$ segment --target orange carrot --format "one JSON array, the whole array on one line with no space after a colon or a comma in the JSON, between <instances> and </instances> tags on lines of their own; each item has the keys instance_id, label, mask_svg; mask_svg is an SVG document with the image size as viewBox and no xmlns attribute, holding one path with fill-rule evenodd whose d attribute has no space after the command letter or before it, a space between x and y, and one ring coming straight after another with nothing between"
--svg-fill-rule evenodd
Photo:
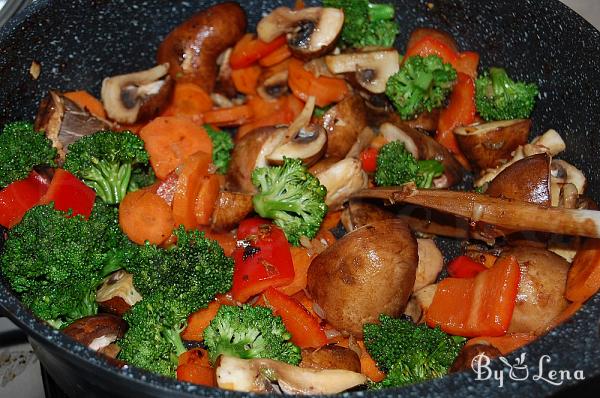
<instances>
[{"instance_id":1,"label":"orange carrot","mask_svg":"<svg viewBox=\"0 0 600 398\"><path fill-rule=\"evenodd\" d=\"M164 179L191 155L199 151L202 151L212 156L212 142L204 128L192 122L189 118L178 116L172 116L168 117L158 117L148 124L140 131L140 135L150 156L150 162L155 172L156 176L160 179Z\"/></svg>"},{"instance_id":2,"label":"orange carrot","mask_svg":"<svg viewBox=\"0 0 600 398\"><path fill-rule=\"evenodd\" d=\"M253 114L253 120L260 119L265 117L270 116L275 113L280 113L281 110L287 107L288 103L286 95L277 99L270 100L266 100L259 96L249 96L247 101L247 105L251 107Z\"/></svg>"},{"instance_id":3,"label":"orange carrot","mask_svg":"<svg viewBox=\"0 0 600 398\"><path fill-rule=\"evenodd\" d=\"M254 108L256 117L249 122L242 125L239 129L235 138L238 140L251 131L257 128L269 126L284 125L289 125L298 115L302 111L304 104L293 95L283 97L276 101L269 101L253 99L247 104Z\"/></svg>"},{"instance_id":4,"label":"orange carrot","mask_svg":"<svg viewBox=\"0 0 600 398\"><path fill-rule=\"evenodd\" d=\"M218 175L212 174L207 174L204 178L199 190L195 205L195 211L196 221L198 225L209 225L211 222L212 215L220 190L220 181Z\"/></svg>"},{"instance_id":5,"label":"orange carrot","mask_svg":"<svg viewBox=\"0 0 600 398\"><path fill-rule=\"evenodd\" d=\"M279 288L280 291L288 295L293 295L301 291L306 288L308 270L312 259L305 247L291 247L290 248L294 270L294 279L290 284Z\"/></svg>"},{"instance_id":6,"label":"orange carrot","mask_svg":"<svg viewBox=\"0 0 600 398\"><path fill-rule=\"evenodd\" d=\"M213 124L217 126L235 126L240 125L251 119L253 115L251 106L246 105L241 105L228 108L222 108L209 111L203 114L204 120L206 123Z\"/></svg>"},{"instance_id":7,"label":"orange carrot","mask_svg":"<svg viewBox=\"0 0 600 398\"><path fill-rule=\"evenodd\" d=\"M119 224L126 235L134 242L139 244L143 244L147 241L153 244L160 244L166 240L170 236L174 226L174 222L170 206L161 198L157 195L147 190L139 190L127 194L120 204L119 209Z\"/></svg>"},{"instance_id":8,"label":"orange carrot","mask_svg":"<svg viewBox=\"0 0 600 398\"><path fill-rule=\"evenodd\" d=\"M182 225L188 230L195 228L198 224L196 220L196 200L201 187L204 181L204 177L208 174L208 169L212 159L211 155L201 151L199 151L189 157L183 164L173 199L173 217L176 226Z\"/></svg>"},{"instance_id":9,"label":"orange carrot","mask_svg":"<svg viewBox=\"0 0 600 398\"><path fill-rule=\"evenodd\" d=\"M211 239L217 241L224 251L226 256L231 256L237 245L237 241L233 233L229 232L215 232L207 228L205 229L201 229L205 234L206 238Z\"/></svg>"},{"instance_id":10,"label":"orange carrot","mask_svg":"<svg viewBox=\"0 0 600 398\"><path fill-rule=\"evenodd\" d=\"M305 5L304 0L296 0L295 3L294 9L297 10L301 10L305 8Z\"/></svg>"},{"instance_id":11,"label":"orange carrot","mask_svg":"<svg viewBox=\"0 0 600 398\"><path fill-rule=\"evenodd\" d=\"M577 253L574 259L568 274L565 296L568 300L579 302L585 302L597 292L600 288L600 239L588 239Z\"/></svg>"},{"instance_id":12,"label":"orange carrot","mask_svg":"<svg viewBox=\"0 0 600 398\"><path fill-rule=\"evenodd\" d=\"M102 118L106 118L106 113L104 109L103 104L97 99L86 91L73 91L62 94L71 100L81 107L85 109L92 114L98 117Z\"/></svg>"},{"instance_id":13,"label":"orange carrot","mask_svg":"<svg viewBox=\"0 0 600 398\"><path fill-rule=\"evenodd\" d=\"M184 381L200 385L209 386L216 386L216 377L215 370L210 365L208 358L208 353L203 348L194 348L183 353L179 358L179 365L176 372L178 381Z\"/></svg>"},{"instance_id":14,"label":"orange carrot","mask_svg":"<svg viewBox=\"0 0 600 398\"><path fill-rule=\"evenodd\" d=\"M173 91L173 95L170 103L163 113L163 116L177 116L200 117L202 113L211 110L213 105L211 98L201 87L193 83L185 82L177 82Z\"/></svg>"},{"instance_id":15,"label":"orange carrot","mask_svg":"<svg viewBox=\"0 0 600 398\"><path fill-rule=\"evenodd\" d=\"M184 340L195 341L203 341L203 332L216 315L221 305L219 301L215 300L206 307L191 314L188 318L187 326L181 334L181 336Z\"/></svg>"},{"instance_id":16,"label":"orange carrot","mask_svg":"<svg viewBox=\"0 0 600 398\"><path fill-rule=\"evenodd\" d=\"M502 355L506 355L531 342L537 338L535 335L527 333L509 333L503 336L489 337L488 336L482 337L476 337L468 340L465 346L468 346L478 344L490 345L498 349Z\"/></svg>"},{"instance_id":17,"label":"orange carrot","mask_svg":"<svg viewBox=\"0 0 600 398\"><path fill-rule=\"evenodd\" d=\"M244 94L251 95L256 94L256 90L259 78L262 72L261 67L257 65L253 65L248 67L239 69L233 69L231 75L232 79L237 91L238 91Z\"/></svg>"},{"instance_id":18,"label":"orange carrot","mask_svg":"<svg viewBox=\"0 0 600 398\"><path fill-rule=\"evenodd\" d=\"M316 100L316 105L320 107L324 107L332 103L341 101L348 93L348 87L343 79L329 77L323 76L317 77L313 74L305 69L302 61L292 58L289 62L288 72L289 70L288 84L294 95L303 101L307 101L308 97L315 96Z\"/></svg>"},{"instance_id":19,"label":"orange carrot","mask_svg":"<svg viewBox=\"0 0 600 398\"><path fill-rule=\"evenodd\" d=\"M361 350L360 360L361 364L361 373L368 377L372 382L381 382L385 377L387 375L378 368L376 363L373 359L369 354L362 340L357 340L357 343Z\"/></svg>"},{"instance_id":20,"label":"orange carrot","mask_svg":"<svg viewBox=\"0 0 600 398\"><path fill-rule=\"evenodd\" d=\"M282 46L267 56L263 58L259 62L259 64L264 67L270 67L278 64L290 58L292 54L287 44Z\"/></svg>"}]
</instances>

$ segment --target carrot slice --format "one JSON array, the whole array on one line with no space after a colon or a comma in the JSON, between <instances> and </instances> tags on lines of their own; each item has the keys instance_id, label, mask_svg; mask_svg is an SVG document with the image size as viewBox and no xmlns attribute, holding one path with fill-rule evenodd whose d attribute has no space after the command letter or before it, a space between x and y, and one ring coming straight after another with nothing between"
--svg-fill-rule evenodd
<instances>
[{"instance_id":1,"label":"carrot slice","mask_svg":"<svg viewBox=\"0 0 600 398\"><path fill-rule=\"evenodd\" d=\"M305 69L302 61L293 58L289 60L288 72L289 70L288 80L288 84L294 95L303 101L307 101L310 96L316 97L316 105L320 107L324 107L332 103L341 101L349 92L348 87L343 79L329 77L323 76L317 77L313 74Z\"/></svg>"},{"instance_id":2,"label":"carrot slice","mask_svg":"<svg viewBox=\"0 0 600 398\"><path fill-rule=\"evenodd\" d=\"M292 54L287 44L282 46L267 56L259 60L259 64L264 67L270 67L278 64L290 58Z\"/></svg>"},{"instance_id":3,"label":"carrot slice","mask_svg":"<svg viewBox=\"0 0 600 398\"><path fill-rule=\"evenodd\" d=\"M253 65L248 67L239 69L233 69L231 74L232 80L236 88L236 90L244 94L251 95L256 94L257 84L258 86L258 80L262 72L261 67L257 65Z\"/></svg>"},{"instance_id":4,"label":"carrot slice","mask_svg":"<svg viewBox=\"0 0 600 398\"><path fill-rule=\"evenodd\" d=\"M236 126L242 124L253 117L252 108L247 105L241 105L228 108L222 108L209 111L203 114L205 123L213 124L217 126Z\"/></svg>"},{"instance_id":5,"label":"carrot slice","mask_svg":"<svg viewBox=\"0 0 600 398\"><path fill-rule=\"evenodd\" d=\"M81 90L79 91L73 91L64 93L63 95L74 102L82 108L86 109L87 111L96 116L102 118L106 118L106 113L104 109L103 104L96 98L86 91Z\"/></svg>"},{"instance_id":6,"label":"carrot slice","mask_svg":"<svg viewBox=\"0 0 600 398\"><path fill-rule=\"evenodd\" d=\"M369 354L362 340L357 340L357 343L361 350L360 360L361 364L361 373L368 377L372 382L379 382L383 380L386 376L386 374L380 370L377 366L375 361Z\"/></svg>"},{"instance_id":7,"label":"carrot slice","mask_svg":"<svg viewBox=\"0 0 600 398\"><path fill-rule=\"evenodd\" d=\"M221 305L220 302L215 300L208 305L209 306L191 314L188 318L187 326L181 334L181 336L184 340L195 341L203 341L203 332L216 315Z\"/></svg>"},{"instance_id":8,"label":"carrot slice","mask_svg":"<svg viewBox=\"0 0 600 398\"><path fill-rule=\"evenodd\" d=\"M600 288L600 239L588 239L577 253L574 259L568 274L565 296L569 300L577 302L585 302L595 294Z\"/></svg>"},{"instance_id":9,"label":"carrot slice","mask_svg":"<svg viewBox=\"0 0 600 398\"><path fill-rule=\"evenodd\" d=\"M468 346L478 344L490 345L498 349L502 355L506 355L513 351L514 351L523 346L528 344L537 338L535 335L527 333L509 333L503 336L488 337L490 336L472 338L466 342L465 347Z\"/></svg>"},{"instance_id":10,"label":"carrot slice","mask_svg":"<svg viewBox=\"0 0 600 398\"><path fill-rule=\"evenodd\" d=\"M170 206L159 196L147 190L139 190L127 194L120 204L119 209L119 223L124 233L134 242L139 244L143 244L147 241L153 244L160 244L166 240L171 234L174 224Z\"/></svg>"},{"instance_id":11,"label":"carrot slice","mask_svg":"<svg viewBox=\"0 0 600 398\"><path fill-rule=\"evenodd\" d=\"M177 379L180 381L184 381L200 385L209 386L216 386L216 376L214 368L211 367L208 358L208 353L203 348L194 348L180 355L178 360L179 364L176 371Z\"/></svg>"},{"instance_id":12,"label":"carrot slice","mask_svg":"<svg viewBox=\"0 0 600 398\"><path fill-rule=\"evenodd\" d=\"M288 295L293 295L305 289L307 284L307 273L312 259L306 248L300 247L290 247L290 248L294 270L294 279L289 285L279 288L280 291Z\"/></svg>"},{"instance_id":13,"label":"carrot slice","mask_svg":"<svg viewBox=\"0 0 600 398\"><path fill-rule=\"evenodd\" d=\"M163 116L176 116L201 117L201 113L211 110L213 105L211 98L201 87L193 83L187 82L176 83L173 91L173 95L170 103L163 113Z\"/></svg>"},{"instance_id":14,"label":"carrot slice","mask_svg":"<svg viewBox=\"0 0 600 398\"><path fill-rule=\"evenodd\" d=\"M196 214L196 200L201 187L204 181L204 177L208 174L208 169L213 157L204 152L199 151L189 157L184 163L178 180L173 199L173 217L176 226L182 225L188 230L197 227Z\"/></svg>"},{"instance_id":15,"label":"carrot slice","mask_svg":"<svg viewBox=\"0 0 600 398\"><path fill-rule=\"evenodd\" d=\"M294 96L290 95L282 98L276 101L268 101L253 99L247 104L252 107L256 117L251 121L240 126L235 139L238 140L248 133L257 128L270 126L283 125L288 125L296 118L303 108L303 103Z\"/></svg>"},{"instance_id":16,"label":"carrot slice","mask_svg":"<svg viewBox=\"0 0 600 398\"><path fill-rule=\"evenodd\" d=\"M204 229L200 229L204 232L207 239L211 239L217 241L223 249L226 256L232 256L233 252L237 246L237 241L233 233L229 232L215 232L208 228Z\"/></svg>"},{"instance_id":17,"label":"carrot slice","mask_svg":"<svg viewBox=\"0 0 600 398\"><path fill-rule=\"evenodd\" d=\"M193 123L189 118L178 116L171 116L169 117L158 117L148 124L140 131L140 135L150 156L150 162L155 172L156 176L160 179L164 179L191 155L199 151L202 151L212 156L212 141L202 126Z\"/></svg>"},{"instance_id":18,"label":"carrot slice","mask_svg":"<svg viewBox=\"0 0 600 398\"><path fill-rule=\"evenodd\" d=\"M218 176L214 174L207 174L204 178L199 190L195 205L195 211L196 221L198 225L209 225L211 222L212 216L220 190L220 180Z\"/></svg>"}]
</instances>

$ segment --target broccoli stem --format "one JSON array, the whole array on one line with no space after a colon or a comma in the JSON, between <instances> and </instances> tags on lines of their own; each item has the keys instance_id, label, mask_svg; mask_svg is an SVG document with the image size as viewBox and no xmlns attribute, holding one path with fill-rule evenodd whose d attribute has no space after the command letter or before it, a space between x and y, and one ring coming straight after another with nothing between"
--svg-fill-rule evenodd
<instances>
[{"instance_id":1,"label":"broccoli stem","mask_svg":"<svg viewBox=\"0 0 600 398\"><path fill-rule=\"evenodd\" d=\"M381 21L390 20L394 18L395 12L394 7L390 4L375 4L369 3L368 8L368 16L371 21Z\"/></svg>"},{"instance_id":2,"label":"broccoli stem","mask_svg":"<svg viewBox=\"0 0 600 398\"><path fill-rule=\"evenodd\" d=\"M164 331L164 335L167 340L172 344L175 349L176 356L178 356L182 354L187 351L186 347L184 345L180 335L181 330L176 328L174 329L168 329Z\"/></svg>"},{"instance_id":3,"label":"broccoli stem","mask_svg":"<svg viewBox=\"0 0 600 398\"><path fill-rule=\"evenodd\" d=\"M96 166L89 169L83 176L84 180L95 190L97 194L105 203L112 204L118 203L123 199L127 192L132 172L132 167L130 163L121 164L115 163L110 163L102 161L97 161Z\"/></svg>"},{"instance_id":4,"label":"broccoli stem","mask_svg":"<svg viewBox=\"0 0 600 398\"><path fill-rule=\"evenodd\" d=\"M265 199L259 195L256 195L253 199L254 206L255 210L261 217L268 218L274 218L277 212L281 211L290 212L298 212L302 209L299 209L297 203L278 201L280 200L273 200Z\"/></svg>"},{"instance_id":5,"label":"broccoli stem","mask_svg":"<svg viewBox=\"0 0 600 398\"><path fill-rule=\"evenodd\" d=\"M503 68L493 67L489 69L492 82L493 88L494 93L489 96L496 95L502 95L507 88L513 83L506 72Z\"/></svg>"}]
</instances>

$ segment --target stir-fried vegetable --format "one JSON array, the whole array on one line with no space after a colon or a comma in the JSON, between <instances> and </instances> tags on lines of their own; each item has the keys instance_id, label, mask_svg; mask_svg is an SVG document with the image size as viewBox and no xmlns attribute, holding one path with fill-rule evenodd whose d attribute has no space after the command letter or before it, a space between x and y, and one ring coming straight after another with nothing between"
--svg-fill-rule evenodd
<instances>
[{"instance_id":1,"label":"stir-fried vegetable","mask_svg":"<svg viewBox=\"0 0 600 398\"><path fill-rule=\"evenodd\" d=\"M444 169L442 164L436 160L421 160L417 161L406 149L403 143L398 141L394 141L383 146L380 150L376 160L377 167L375 173L375 181L378 186L398 186L410 182L415 182L418 187L423 188L431 188L434 179L442 175Z\"/></svg>"}]
</instances>

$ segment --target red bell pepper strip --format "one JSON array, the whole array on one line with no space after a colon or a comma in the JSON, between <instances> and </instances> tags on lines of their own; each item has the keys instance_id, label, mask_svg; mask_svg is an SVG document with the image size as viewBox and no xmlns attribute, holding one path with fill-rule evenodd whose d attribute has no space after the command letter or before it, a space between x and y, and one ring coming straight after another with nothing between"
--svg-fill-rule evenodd
<instances>
[{"instance_id":1,"label":"red bell pepper strip","mask_svg":"<svg viewBox=\"0 0 600 398\"><path fill-rule=\"evenodd\" d=\"M266 303L273 311L275 315L281 316L283 323L292 336L291 341L301 348L318 348L327 344L328 340L318 318L314 316L297 300L273 288L269 288L262 294Z\"/></svg>"},{"instance_id":2,"label":"red bell pepper strip","mask_svg":"<svg viewBox=\"0 0 600 398\"><path fill-rule=\"evenodd\" d=\"M286 39L285 35L280 36L269 43L264 42L250 34L246 34L235 46L232 51L229 62L232 69L239 69L248 67L286 44Z\"/></svg>"},{"instance_id":3,"label":"red bell pepper strip","mask_svg":"<svg viewBox=\"0 0 600 398\"><path fill-rule=\"evenodd\" d=\"M289 245L284 233L281 229L273 225L267 220L259 218L246 219L240 224L237 234L239 245L233 254L235 264L234 271L232 291L233 298L240 302L246 302L249 298L262 292L269 287L277 287L286 285L292 282L295 274Z\"/></svg>"},{"instance_id":4,"label":"red bell pepper strip","mask_svg":"<svg viewBox=\"0 0 600 398\"><path fill-rule=\"evenodd\" d=\"M472 278L482 272L488 269L485 266L475 261L467 256L459 256L450 262L447 267L448 274L452 277L457 278Z\"/></svg>"},{"instance_id":5,"label":"red bell pepper strip","mask_svg":"<svg viewBox=\"0 0 600 398\"><path fill-rule=\"evenodd\" d=\"M363 170L366 172L371 173L375 172L377 167L377 163L378 149L370 147L366 149L360 154L360 158Z\"/></svg>"},{"instance_id":6,"label":"red bell pepper strip","mask_svg":"<svg viewBox=\"0 0 600 398\"><path fill-rule=\"evenodd\" d=\"M469 168L469 164L459 147L453 132L458 127L471 124L475 121L476 110L475 97L475 87L474 80L467 75L459 72L457 75L457 81L450 97L448 106L440 112L438 127L435 139L441 144L451 151L466 168Z\"/></svg>"},{"instance_id":7,"label":"red bell pepper strip","mask_svg":"<svg viewBox=\"0 0 600 398\"><path fill-rule=\"evenodd\" d=\"M502 336L507 332L515 306L515 301L519 286L520 270L517 260L513 257L504 257L499 259L491 269L479 273L476 277L467 279L453 278L446 278L439 283L431 305L426 314L426 322L431 327L440 326L442 330L450 334L467 337L486 336Z\"/></svg>"},{"instance_id":8,"label":"red bell pepper strip","mask_svg":"<svg viewBox=\"0 0 600 398\"><path fill-rule=\"evenodd\" d=\"M7 228L11 228L19 223L26 212L36 205L37 205L41 198L48 191L48 182L33 170L26 179L13 182L0 192L0 225Z\"/></svg>"},{"instance_id":9,"label":"red bell pepper strip","mask_svg":"<svg viewBox=\"0 0 600 398\"><path fill-rule=\"evenodd\" d=\"M404 58L405 60L412 56L417 56L426 57L431 55L435 55L441 58L446 63L448 63L454 66L459 55L450 47L448 45L437 39L429 36L425 36L409 48L408 48Z\"/></svg>"},{"instance_id":10,"label":"red bell pepper strip","mask_svg":"<svg viewBox=\"0 0 600 398\"><path fill-rule=\"evenodd\" d=\"M208 358L208 353L203 348L193 348L180 355L178 359L178 366L176 370L177 380L184 381L200 385L209 386L216 386L216 378L215 369L211 367Z\"/></svg>"},{"instance_id":11,"label":"red bell pepper strip","mask_svg":"<svg viewBox=\"0 0 600 398\"><path fill-rule=\"evenodd\" d=\"M457 72L466 74L473 79L476 79L478 74L477 71L479 63L480 58L478 53L469 51L459 53L458 57L453 65Z\"/></svg>"},{"instance_id":12,"label":"red bell pepper strip","mask_svg":"<svg viewBox=\"0 0 600 398\"><path fill-rule=\"evenodd\" d=\"M53 201L55 209L66 212L71 211L73 215L83 215L87 220L91 214L93 208L96 195L95 191L89 187L68 171L61 169L57 169L45 195L40 200L40 204L47 204Z\"/></svg>"}]
</instances>

